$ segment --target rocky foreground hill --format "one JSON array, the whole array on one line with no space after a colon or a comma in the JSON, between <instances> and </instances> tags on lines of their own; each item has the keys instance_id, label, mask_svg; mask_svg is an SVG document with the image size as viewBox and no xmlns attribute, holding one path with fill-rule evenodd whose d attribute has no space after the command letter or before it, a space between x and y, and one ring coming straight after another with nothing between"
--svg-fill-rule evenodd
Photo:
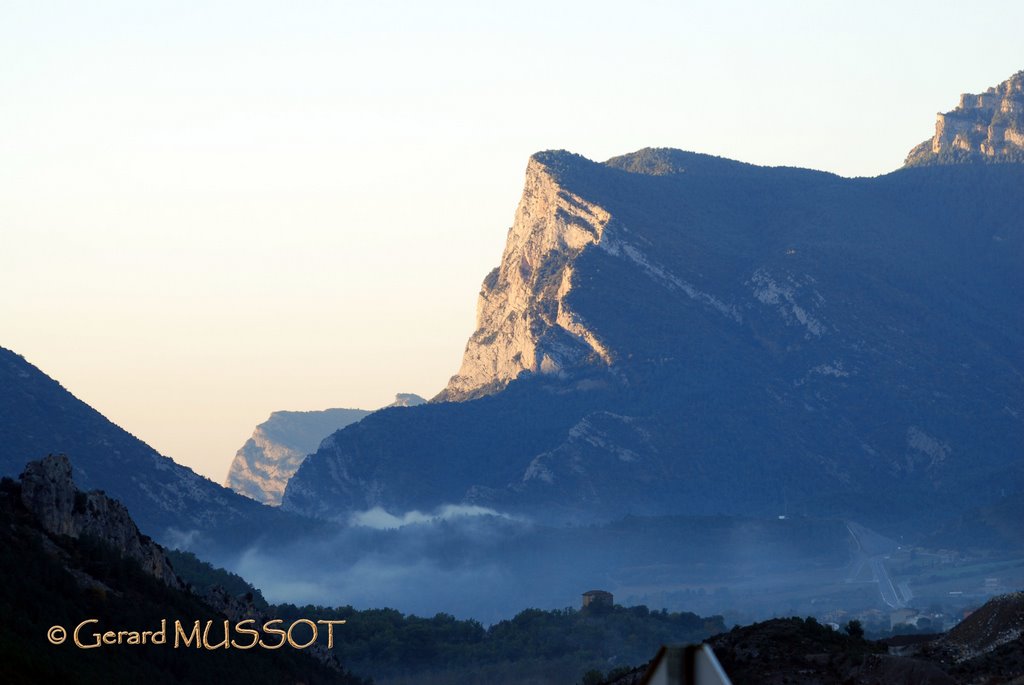
<instances>
[{"instance_id":1,"label":"rocky foreground hill","mask_svg":"<svg viewBox=\"0 0 1024 685\"><path fill-rule=\"evenodd\" d=\"M78 539L84 536L99 540L137 563L147 573L176 589L184 589L184 584L175 573L163 549L150 538L139 531L124 505L99 491L83 492L73 483L71 462L64 455L52 456L28 463L19 479L21 505L30 512L46 533Z\"/></svg>"},{"instance_id":2,"label":"rocky foreground hill","mask_svg":"<svg viewBox=\"0 0 1024 685\"><path fill-rule=\"evenodd\" d=\"M1017 685L1024 682L1024 647L1020 639L1024 625L1024 592L994 597L948 633L941 635L917 636L907 646L897 639L885 641L866 640L858 628L837 631L810 618L780 618L735 628L707 640L734 685L819 685L825 683L843 683L849 685ZM593 679L602 685L641 685L648 666L639 666L632 669L622 668L603 679Z\"/></svg>"},{"instance_id":3,"label":"rocky foreground hill","mask_svg":"<svg viewBox=\"0 0 1024 685\"><path fill-rule=\"evenodd\" d=\"M994 685L1004 683L1024 683L1024 647L1020 639L1024 626L1024 592L992 598L944 635L920 636L909 646L894 647L895 640L875 642L838 634L810 620L780 619L735 629L709 640L736 684L841 682L862 685L901 685L908 682L923 685Z\"/></svg>"},{"instance_id":4,"label":"rocky foreground hill","mask_svg":"<svg viewBox=\"0 0 1024 685\"><path fill-rule=\"evenodd\" d=\"M934 520L936 508L949 515L1024 491L1024 382L1024 311L1019 307L1024 244L1024 164L937 164L903 169L874 179L847 179L816 171L758 166L678 150L647 149L599 163L565 151L538 152L528 162L523 193L500 264L483 280L477 322L459 371L433 403L401 412L380 412L332 435L304 462L287 486L281 505L291 511L330 519L378 506L395 513L462 502L551 521L607 519L623 514L837 515L884 526ZM1000 102L1017 102L1012 78Z\"/></svg>"},{"instance_id":5,"label":"rocky foreground hill","mask_svg":"<svg viewBox=\"0 0 1024 685\"><path fill-rule=\"evenodd\" d=\"M326 651L314 644L307 651L174 648L174 624L179 620L186 629L196 621L221 628L226 620L238 621L248 609L243 600L226 595L220 588L203 597L195 593L175 572L163 548L139 530L123 505L100 491L80 491L71 479L72 467L65 456L52 456L28 464L17 481L4 477L0 484L0 611L9 619L0 624L0 671L6 684L53 682L98 683L291 683L361 685L366 682L344 671ZM95 631L136 631L160 631L162 619L169 627L165 645L122 643L84 650L73 645L73 629L85 620L96 620L79 631L82 644L93 645ZM53 625L65 630L63 641L51 642ZM241 645L249 638L239 634Z\"/></svg>"}]
</instances>

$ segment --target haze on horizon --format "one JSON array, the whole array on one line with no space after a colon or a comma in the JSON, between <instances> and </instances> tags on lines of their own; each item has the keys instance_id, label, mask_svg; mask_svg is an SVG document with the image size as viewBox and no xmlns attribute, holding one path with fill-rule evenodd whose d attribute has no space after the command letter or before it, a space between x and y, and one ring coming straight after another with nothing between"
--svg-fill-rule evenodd
<instances>
[{"instance_id":1,"label":"haze on horizon","mask_svg":"<svg viewBox=\"0 0 1024 685\"><path fill-rule=\"evenodd\" d=\"M120 425L171 457L220 482L236 449L272 410L383 406L399 391L433 396L456 370L473 321L479 282L498 261L519 195L526 159L538 149L565 148L597 160L649 146L677 147L763 164L811 167L848 175L875 175L896 169L912 146L933 134L934 112L954 107L956 93L982 91L1020 69L1019 28L1024 22L1024 4L997 1L976 12L948 12L920 3L760 3L746 2L520 3L485 10L465 2L283 5L268 2L106 3L3 3L0 27L0 127L0 345L15 350Z\"/></svg>"}]
</instances>

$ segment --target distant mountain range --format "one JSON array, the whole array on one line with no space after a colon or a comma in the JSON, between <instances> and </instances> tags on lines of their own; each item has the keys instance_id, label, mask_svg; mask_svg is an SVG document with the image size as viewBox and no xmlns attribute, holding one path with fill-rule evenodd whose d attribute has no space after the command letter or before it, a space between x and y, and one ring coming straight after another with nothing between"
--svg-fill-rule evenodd
<instances>
[{"instance_id":1,"label":"distant mountain range","mask_svg":"<svg viewBox=\"0 0 1024 685\"><path fill-rule=\"evenodd\" d=\"M300 467L284 490L283 509L336 520L378 506L390 512L429 511L448 504L476 505L550 522L604 520L625 514L840 515L883 527L926 523L1024 491L1024 278L1024 169L1016 136L1021 74L976 99L969 98L936 136L934 156L912 153L908 167L880 177L849 179L810 170L762 167L678 150L646 149L599 164L563 150L538 153L529 160L523 193L500 264L482 282L478 322L458 373L432 403L411 409L380 411L330 436ZM984 144L968 132L949 136L954 118L989 116Z\"/></svg>"},{"instance_id":2,"label":"distant mountain range","mask_svg":"<svg viewBox=\"0 0 1024 685\"><path fill-rule=\"evenodd\" d=\"M252 435L235 455L224 483L225 487L269 505L279 505L286 484L308 454L316 450L323 439L334 432L369 415L372 410L333 408L319 411L274 411L267 420L256 427ZM399 393L389 407L414 406L425 403L425 398L409 393Z\"/></svg>"}]
</instances>

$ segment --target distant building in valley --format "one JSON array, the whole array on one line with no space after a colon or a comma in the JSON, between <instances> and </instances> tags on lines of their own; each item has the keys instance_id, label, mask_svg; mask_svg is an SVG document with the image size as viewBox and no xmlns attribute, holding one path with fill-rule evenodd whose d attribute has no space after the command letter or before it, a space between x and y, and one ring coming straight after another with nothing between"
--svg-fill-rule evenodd
<instances>
[{"instance_id":1,"label":"distant building in valley","mask_svg":"<svg viewBox=\"0 0 1024 685\"><path fill-rule=\"evenodd\" d=\"M604 607L611 608L613 605L613 595L609 592L601 590L592 590L582 594L582 609Z\"/></svg>"}]
</instances>

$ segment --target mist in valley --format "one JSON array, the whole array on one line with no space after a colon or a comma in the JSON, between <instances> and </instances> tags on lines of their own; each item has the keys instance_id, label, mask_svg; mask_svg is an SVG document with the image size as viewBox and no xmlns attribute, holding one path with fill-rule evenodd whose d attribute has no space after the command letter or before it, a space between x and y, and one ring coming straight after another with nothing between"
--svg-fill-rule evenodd
<instances>
[{"instance_id":1,"label":"mist in valley","mask_svg":"<svg viewBox=\"0 0 1024 685\"><path fill-rule=\"evenodd\" d=\"M348 522L281 542L260 541L239 552L197 549L200 556L237 573L263 591L269 602L364 608L389 607L426 617L442 612L491 624L530 608L549 609L579 608L581 593L598 588L615 594L616 603L708 615L721 614L740 622L808 610L814 598L848 593L870 603L874 589L846 583L855 555L855 544L842 520L786 519L765 520L727 517L627 517L605 524L552 527L484 508L448 506L431 513L409 512L398 515L374 509L354 515Z\"/></svg>"}]
</instances>

